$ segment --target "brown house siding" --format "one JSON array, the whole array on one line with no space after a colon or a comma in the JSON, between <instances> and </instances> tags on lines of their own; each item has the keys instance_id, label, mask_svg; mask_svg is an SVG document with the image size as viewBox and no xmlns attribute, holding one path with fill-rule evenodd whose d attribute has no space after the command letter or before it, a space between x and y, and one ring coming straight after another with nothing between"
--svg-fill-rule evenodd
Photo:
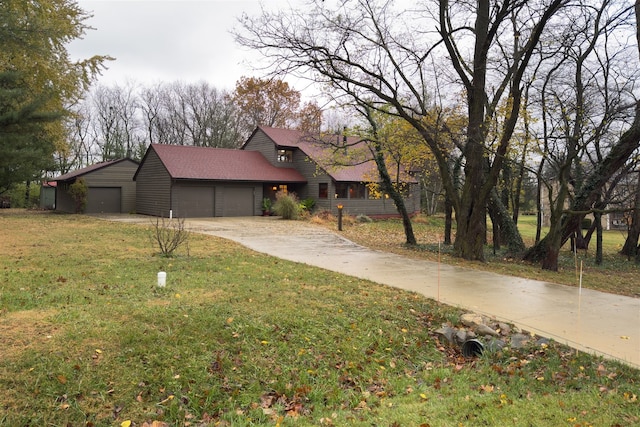
<instances>
[{"instance_id":1,"label":"brown house siding","mask_svg":"<svg viewBox=\"0 0 640 427\"><path fill-rule=\"evenodd\" d=\"M137 172L136 181L137 197L135 207L136 213L150 215L168 217L171 206L171 180L168 173L155 152L150 150L146 158Z\"/></svg>"},{"instance_id":2,"label":"brown house siding","mask_svg":"<svg viewBox=\"0 0 640 427\"><path fill-rule=\"evenodd\" d=\"M56 210L64 212L75 212L75 203L71 197L69 193L70 182L59 182L56 189Z\"/></svg>"},{"instance_id":3,"label":"brown house siding","mask_svg":"<svg viewBox=\"0 0 640 427\"><path fill-rule=\"evenodd\" d=\"M319 199L315 196L316 204L316 209L330 211L335 214L338 212L337 205L343 205L343 213L350 215L365 215L374 217L379 216L397 216L398 212L392 199L352 199L336 198L332 197L335 193L335 182L330 182L329 187L329 199ZM420 210L420 199L419 186L412 183L409 195L404 200L406 209L409 214L418 213Z\"/></svg>"},{"instance_id":4,"label":"brown house siding","mask_svg":"<svg viewBox=\"0 0 640 427\"><path fill-rule=\"evenodd\" d=\"M283 165L281 164L283 163L277 162L277 152L274 141L273 141L261 130L259 128L242 149L249 151L257 151L261 153L271 164L278 167ZM291 165L289 162L289 168Z\"/></svg>"},{"instance_id":5,"label":"brown house siding","mask_svg":"<svg viewBox=\"0 0 640 427\"><path fill-rule=\"evenodd\" d=\"M296 186L298 198L302 200L308 198L318 199L318 184L322 182L330 183L331 178L325 174L322 170L318 169L316 163L310 160L304 152L297 148L292 148L293 152L293 162L277 162L277 149L274 143L262 130L258 129L251 139L246 144L243 149L249 151L258 151L265 156L270 163L277 167L286 168L294 168L307 178L307 184Z\"/></svg>"}]
</instances>

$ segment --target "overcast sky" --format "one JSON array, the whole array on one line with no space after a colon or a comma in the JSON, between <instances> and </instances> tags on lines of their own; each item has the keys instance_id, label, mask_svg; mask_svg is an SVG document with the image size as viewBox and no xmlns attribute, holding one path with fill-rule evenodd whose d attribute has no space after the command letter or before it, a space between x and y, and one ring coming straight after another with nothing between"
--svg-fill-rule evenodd
<instances>
[{"instance_id":1,"label":"overcast sky","mask_svg":"<svg viewBox=\"0 0 640 427\"><path fill-rule=\"evenodd\" d=\"M116 83L124 85L128 79L140 83L171 82L177 80L188 82L206 81L220 89L233 89L237 80L244 75L258 75L245 63L258 56L235 44L232 35L228 33L236 24L236 20L243 12L252 15L260 12L260 0L76 0L80 7L94 15L87 23L96 29L88 31L84 39L72 43L67 47L73 59L87 58L97 54L113 56L116 60L107 63L108 68L98 82L109 85ZM267 0L270 7L278 3L286 5L286 0Z\"/></svg>"}]
</instances>

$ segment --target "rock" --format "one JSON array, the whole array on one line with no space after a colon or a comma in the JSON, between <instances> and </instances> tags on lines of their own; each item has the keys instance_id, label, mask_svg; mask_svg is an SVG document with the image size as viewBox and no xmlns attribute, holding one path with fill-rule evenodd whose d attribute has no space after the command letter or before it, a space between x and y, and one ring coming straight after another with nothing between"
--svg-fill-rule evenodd
<instances>
[{"instance_id":1,"label":"rock","mask_svg":"<svg viewBox=\"0 0 640 427\"><path fill-rule=\"evenodd\" d=\"M466 313L461 316L460 320L462 324L468 327L471 327L482 324L484 323L482 318L481 316L474 313Z\"/></svg>"},{"instance_id":2,"label":"rock","mask_svg":"<svg viewBox=\"0 0 640 427\"><path fill-rule=\"evenodd\" d=\"M542 337L540 338L538 338L536 342L536 345L541 346L549 345L550 340L546 338Z\"/></svg>"},{"instance_id":3,"label":"rock","mask_svg":"<svg viewBox=\"0 0 640 427\"><path fill-rule=\"evenodd\" d=\"M490 352L496 352L501 350L506 346L506 342L504 340L500 339L492 338L485 345L485 349Z\"/></svg>"},{"instance_id":4,"label":"rock","mask_svg":"<svg viewBox=\"0 0 640 427\"><path fill-rule=\"evenodd\" d=\"M468 339L466 330L461 329L456 332L455 337L456 343L460 345L462 344Z\"/></svg>"},{"instance_id":5,"label":"rock","mask_svg":"<svg viewBox=\"0 0 640 427\"><path fill-rule=\"evenodd\" d=\"M443 325L443 326L435 331L434 332L441 337L445 339L450 343L454 344L454 336L457 330L447 325Z\"/></svg>"},{"instance_id":6,"label":"rock","mask_svg":"<svg viewBox=\"0 0 640 427\"><path fill-rule=\"evenodd\" d=\"M511 341L510 346L515 349L519 349L522 348L528 344L530 340L531 336L519 333L518 333L511 336Z\"/></svg>"},{"instance_id":7,"label":"rock","mask_svg":"<svg viewBox=\"0 0 640 427\"><path fill-rule=\"evenodd\" d=\"M511 327L507 324L502 322L499 322L498 325L497 325L501 335L506 336L510 335L511 331Z\"/></svg>"},{"instance_id":8,"label":"rock","mask_svg":"<svg viewBox=\"0 0 640 427\"><path fill-rule=\"evenodd\" d=\"M474 329L474 330L478 335L483 336L491 336L498 337L501 335L493 329L486 325L482 324L478 324Z\"/></svg>"}]
</instances>

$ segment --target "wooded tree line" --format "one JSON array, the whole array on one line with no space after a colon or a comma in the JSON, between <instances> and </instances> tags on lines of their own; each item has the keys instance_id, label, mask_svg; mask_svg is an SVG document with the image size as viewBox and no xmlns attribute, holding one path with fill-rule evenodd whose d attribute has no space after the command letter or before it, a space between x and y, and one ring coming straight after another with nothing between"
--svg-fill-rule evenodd
<instances>
[{"instance_id":1,"label":"wooded tree line","mask_svg":"<svg viewBox=\"0 0 640 427\"><path fill-rule=\"evenodd\" d=\"M131 84L109 86L99 85L90 90L84 99L76 105L66 121L69 141L66 151L58 153L58 170L63 173L69 170L98 162L123 158L140 159L151 143L227 148L239 148L246 140L257 125L291 128L301 128L319 131L321 111L314 102L303 103L299 92L282 80L242 77L233 91L221 90L204 81L197 83L174 82L157 84L149 86Z\"/></svg>"},{"instance_id":2,"label":"wooded tree line","mask_svg":"<svg viewBox=\"0 0 640 427\"><path fill-rule=\"evenodd\" d=\"M284 73L309 78L323 87L339 104L350 105L363 114L363 138L369 140L373 151L385 154L375 112L392 115L411 125L433 157L442 183L447 213L454 215L456 226L454 249L458 256L472 260L483 260L488 233L487 216L492 219L494 235L509 246L510 251L542 265L544 269L557 270L559 249L572 235L583 246L587 242L580 226L585 215L592 214L598 218L618 195L615 184L637 172L635 163L640 136L637 93L638 72L637 3L627 1L557 0L491 0L427 1L409 5L402 1L355 0L333 1L314 0L304 8L263 12L256 16L243 16L235 39L244 46L259 50L270 59L273 75ZM526 252L516 226L521 175L528 169L539 180L538 209L550 208L550 231ZM407 243L415 243L410 221L405 217ZM638 238L629 245L638 253ZM456 124L462 116L463 128Z\"/></svg>"}]
</instances>

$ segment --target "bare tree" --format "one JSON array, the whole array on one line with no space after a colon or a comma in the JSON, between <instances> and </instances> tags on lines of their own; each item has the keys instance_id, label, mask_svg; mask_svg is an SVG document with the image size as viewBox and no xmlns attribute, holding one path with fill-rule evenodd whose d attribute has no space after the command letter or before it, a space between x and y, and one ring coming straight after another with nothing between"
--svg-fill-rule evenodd
<instances>
[{"instance_id":1,"label":"bare tree","mask_svg":"<svg viewBox=\"0 0 640 427\"><path fill-rule=\"evenodd\" d=\"M362 104L374 99L373 108L392 105L396 114L409 122L422 136L433 152L438 165L446 193L456 213L457 231L454 246L457 255L469 259L484 260L483 246L486 240L486 206L493 190L520 111L522 77L546 26L566 0L492 2L488 0L452 3L442 0L434 10L395 10L392 2L369 0L343 1L333 7L320 0L310 2L305 9L263 13L256 18L244 17L241 21L242 30L236 34L236 40L242 45L259 50L273 61L274 72L307 75L330 90ZM432 106L432 83L440 74L446 76L448 89L442 92L455 95L465 93L468 123L466 140L463 147L465 179L460 192L456 190L447 151L443 151L429 129L424 126L421 119ZM509 99L512 107L506 115L495 150L489 150L486 139L487 123L494 118L496 106L502 99ZM509 40L519 40L514 49L504 47L502 37L510 34ZM518 17L516 24L509 19L514 16Z\"/></svg>"},{"instance_id":2,"label":"bare tree","mask_svg":"<svg viewBox=\"0 0 640 427\"><path fill-rule=\"evenodd\" d=\"M635 118L629 117L636 104L633 89L638 76L636 71L628 72L629 48L619 43L620 36L629 33L628 24L631 20L633 8L611 0L596 4L587 3L567 10L566 20L573 24L557 35L563 42L552 52L543 52L550 66L541 70L545 75L544 83L540 91L541 105L544 128L543 136L545 161L553 170L552 181L547 184L551 212L549 233L529 251L524 258L533 261L542 261L542 269L558 270L558 255L563 244L573 236L578 244L586 247L587 242L581 236L581 221L587 213L594 213L598 219L609 200L616 177L640 141ZM626 133L621 130L631 126Z\"/></svg>"},{"instance_id":3,"label":"bare tree","mask_svg":"<svg viewBox=\"0 0 640 427\"><path fill-rule=\"evenodd\" d=\"M136 145L140 140L136 135L138 128L138 106L134 84L128 84L124 87L116 85L112 87L98 86L92 94L95 126L102 161L124 158L132 158L136 149Z\"/></svg>"}]
</instances>

